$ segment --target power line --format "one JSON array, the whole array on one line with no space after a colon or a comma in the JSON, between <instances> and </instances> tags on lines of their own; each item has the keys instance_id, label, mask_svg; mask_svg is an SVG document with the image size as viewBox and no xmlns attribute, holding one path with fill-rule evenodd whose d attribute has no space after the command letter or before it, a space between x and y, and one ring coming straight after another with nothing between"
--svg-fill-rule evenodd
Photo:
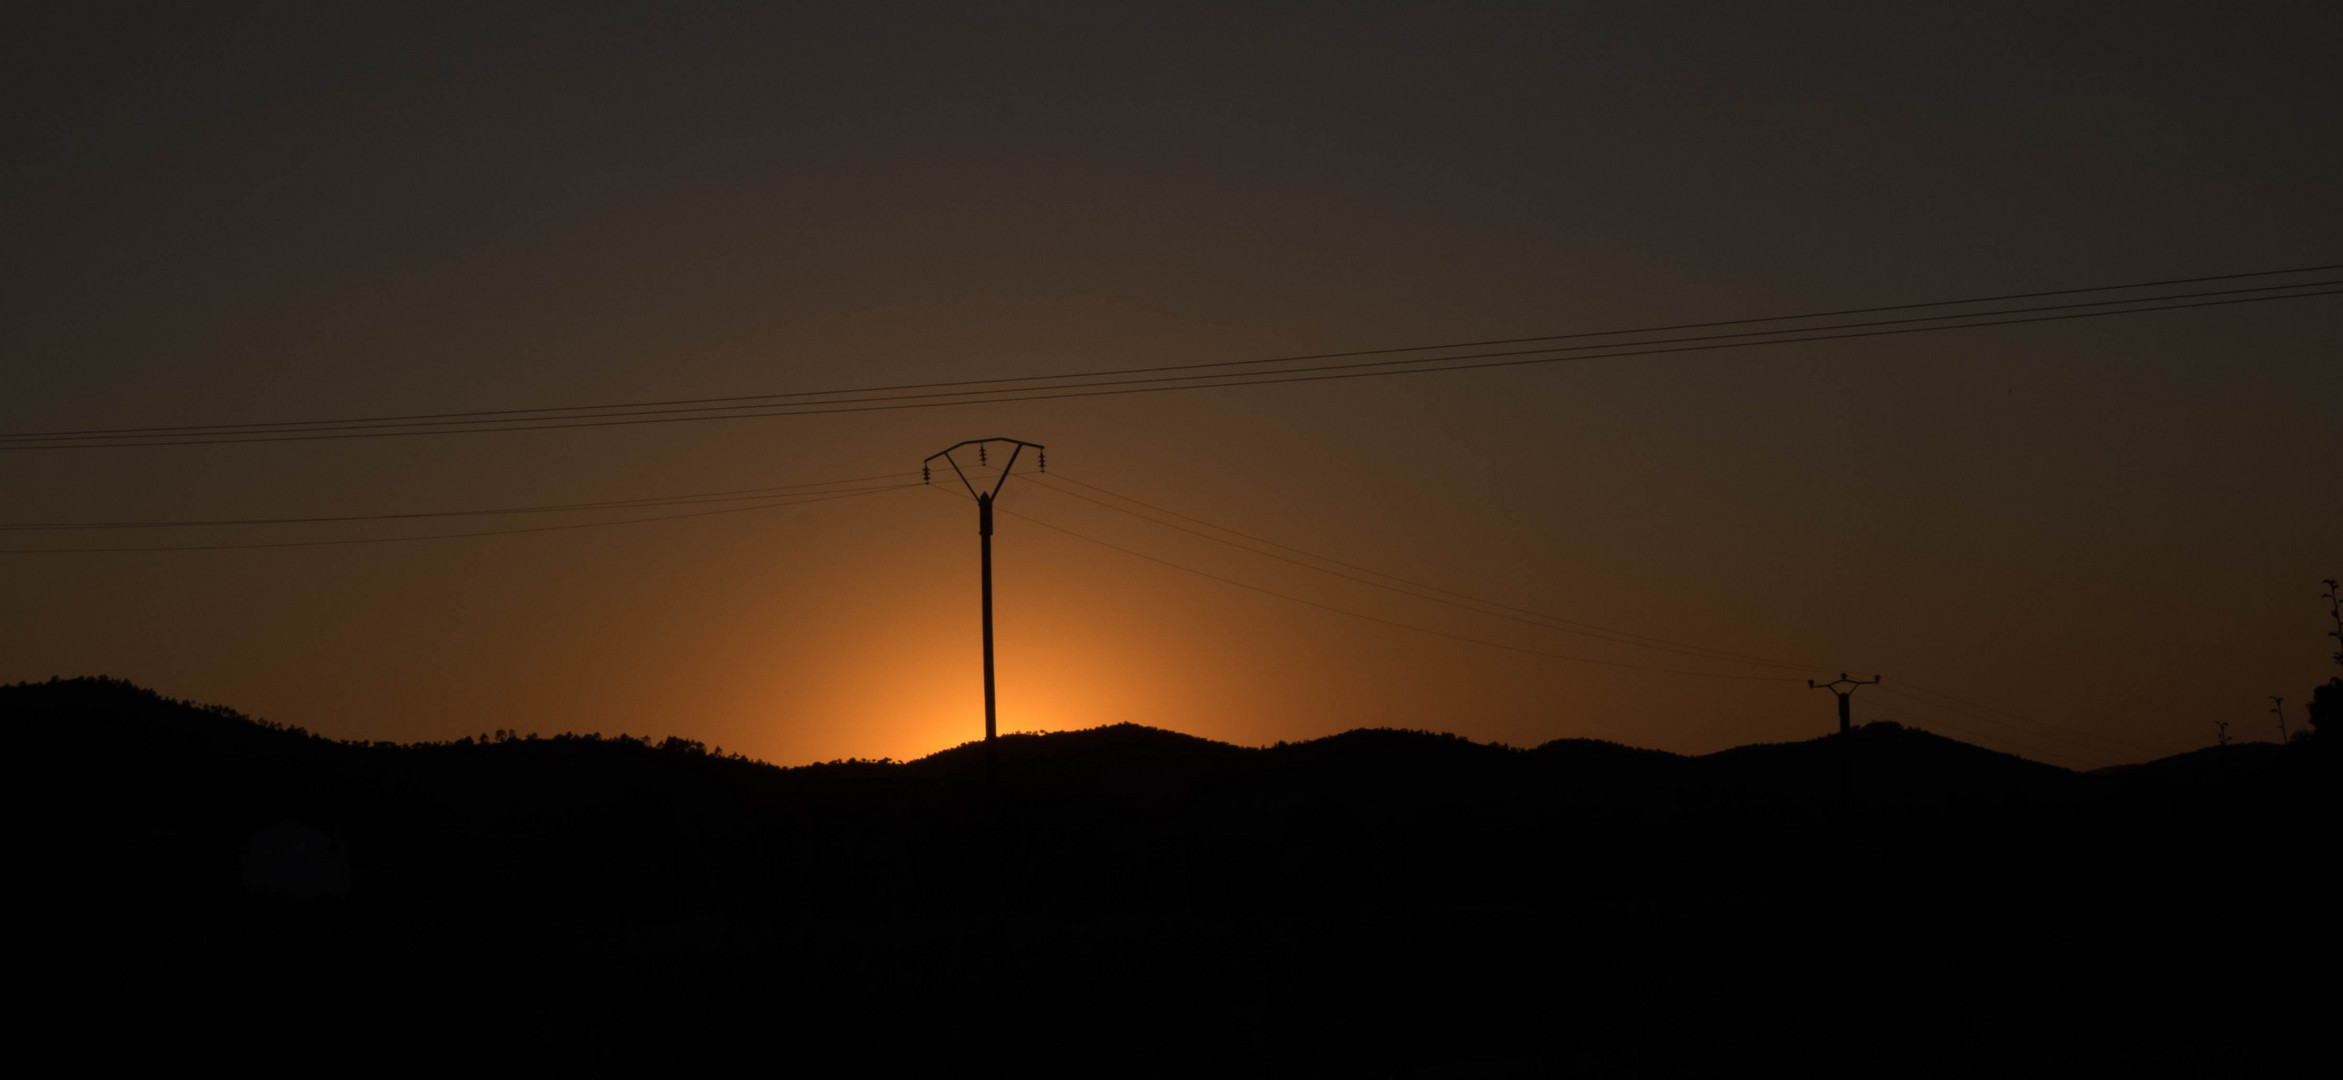
<instances>
[{"instance_id":1,"label":"power line","mask_svg":"<svg viewBox=\"0 0 2343 1080\"><path fill-rule=\"evenodd\" d=\"M1621 644L1651 648L1699 658L1747 663L1801 670L1816 670L1816 666L1715 649L1562 618L1531 609L1441 588L1325 556L1201 519L1178 511L1106 489L1100 486L1061 474L1035 479L1036 485L1109 508L1164 527L1339 578L1435 602L1450 603L1438 596L1428 596L1351 575L1327 570L1302 561L1258 550L1195 530L1163 522L1110 503L1058 488L1059 483L1074 484L1173 517L1312 559L1412 587L1522 614L1532 618L1521 618L1452 603L1461 609L1568 632L1565 628L1532 621L1542 619L1584 628L1591 636ZM1976 718L2016 730L2029 731L2039 738L2046 738L2098 753L2104 753L2111 747L2119 747L2126 751L2155 755L2162 753L2156 749L2125 740L2046 723L1899 680L1899 686L1883 686L1882 689L1921 707L1950 710L1955 707L1937 703L1915 695L1913 691L1946 699L1966 708L1958 711L1965 715L1971 709L1999 715ZM2067 731L2107 745L2097 745L2061 735L2059 731ZM1077 534L1058 526L1042 524L1046 526ZM1177 567L1195 573L1204 573L1188 567ZM1247 588L1255 587L1231 581ZM1294 599L1272 592L1282 598Z\"/></svg>"},{"instance_id":2,"label":"power line","mask_svg":"<svg viewBox=\"0 0 2343 1080\"><path fill-rule=\"evenodd\" d=\"M881 480L908 480L908 472L809 483L724 491L594 502L419 512L268 518L0 523L0 531L64 531L297 525L577 512L759 500L793 492L864 491L892 490L900 484L873 488L845 489L838 486Z\"/></svg>"},{"instance_id":3,"label":"power line","mask_svg":"<svg viewBox=\"0 0 2343 1080\"><path fill-rule=\"evenodd\" d=\"M2149 757L2160 756L2153 752L2103 739L2093 740L2071 738L2037 724L2022 725L1947 706L1907 692L1893 694L1905 707L1926 710L1934 717L1953 716L1972 724L1981 722L1990 723L2006 732L2002 738L2019 740L2035 748L2032 752L2050 752L2041 748L2048 746L2064 747L2069 754L2079 752L2103 757L2107 755L2129 758L2144 754Z\"/></svg>"},{"instance_id":4,"label":"power line","mask_svg":"<svg viewBox=\"0 0 2343 1080\"><path fill-rule=\"evenodd\" d=\"M1589 331L1425 345L1291 355L1280 357L1110 369L1080 373L1062 373L858 387L826 391L803 391L572 406L391 415L339 419L226 425L200 425L107 429L45 433L56 435L152 434L228 429L256 429L384 422L518 417L525 414L606 411L945 388L991 384L1248 366L1590 338L1622 336L2004 302L2019 300L2314 273L2343 269L2343 263L2312 266L1856 308L1748 318L1682 323L1606 331Z\"/></svg>"},{"instance_id":5,"label":"power line","mask_svg":"<svg viewBox=\"0 0 2343 1080\"><path fill-rule=\"evenodd\" d=\"M318 540L245 543L99 547L60 547L0 549L0 554L57 554L172 552L324 547L437 540L559 531L717 516L875 495L918 487L914 482L889 486L837 492L812 493L753 505L612 520L434 534Z\"/></svg>"},{"instance_id":6,"label":"power line","mask_svg":"<svg viewBox=\"0 0 2343 1080\"><path fill-rule=\"evenodd\" d=\"M2012 742L2011 737L1977 730L1931 716L1925 717L1905 712L1886 703L1876 702L1869 708L1916 727L1949 729L1988 749L1994 749L1996 744L2008 744ZM2022 740L2015 743L2025 752L2017 756L2033 756L2054 759L2077 771L2086 764L2085 760L2064 752L2027 744ZM2015 751L2001 750L2007 754Z\"/></svg>"},{"instance_id":7,"label":"power line","mask_svg":"<svg viewBox=\"0 0 2343 1080\"><path fill-rule=\"evenodd\" d=\"M171 446L561 429L875 411L1347 379L1670 354L2110 316L2343 294L2343 279L2144 297L2120 298L2002 310L1863 321L1794 329L1739 331L1656 341L1600 343L1497 352L1405 357L1313 366L1140 378L1118 376L1465 348L1485 344L1627 336L1671 329L1657 328L1292 357L839 390L656 402L331 420L38 432L0 436L0 449ZM1680 324L1681 329L1826 318L1828 312L1714 323ZM1967 299L1852 311L1891 311L1987 302ZM2141 287L2103 286L2012 297L2066 295ZM2269 271L2180 281L2223 280L2301 272ZM900 392L946 387L978 387L925 393ZM790 398L830 398L784 404ZM1056 385L1019 386L1045 380Z\"/></svg>"},{"instance_id":8,"label":"power line","mask_svg":"<svg viewBox=\"0 0 2343 1080\"><path fill-rule=\"evenodd\" d=\"M1580 663L1669 674L1750 681L1793 682L1798 680L1789 677L1709 672L1668 668L1559 653L1480 639L1407 623L1302 598L1188 566L1083 534L1033 516L1004 509L997 511L1092 544L1198 576L1301 605L1410 631L1518 653Z\"/></svg>"},{"instance_id":9,"label":"power line","mask_svg":"<svg viewBox=\"0 0 2343 1080\"><path fill-rule=\"evenodd\" d=\"M1061 475L1035 481L1036 485L1117 511L1157 525L1333 577L1472 612L1547 629L1698 658L1807 671L1822 671L1822 666L1781 661L1649 636L1561 617L1387 574L1211 523ZM1181 519L1390 582L1396 585L1316 566L1302 560L1260 550L1206 533L1155 519L1123 507L1055 487L1052 480L1076 484Z\"/></svg>"},{"instance_id":10,"label":"power line","mask_svg":"<svg viewBox=\"0 0 2343 1080\"><path fill-rule=\"evenodd\" d=\"M2067 726L2050 723L1906 681L1899 688L1908 695L1914 691L1952 704L1935 703L1938 708L1957 708L1985 719L1999 718L2049 730L2058 730L2149 753L2164 753L2157 749L2127 740Z\"/></svg>"},{"instance_id":11,"label":"power line","mask_svg":"<svg viewBox=\"0 0 2343 1080\"><path fill-rule=\"evenodd\" d=\"M1685 338L1357 362L1228 374L1163 376L1133 379L1092 378L1095 373L974 382L1015 382L1054 377L1059 385L837 398L794 405L744 405L622 411L614 405L577 408L612 410L598 414L438 422L342 422L221 425L160 435L78 435L69 431L0 436L0 449L83 448L200 445L549 430L830 414L1320 381L1497 368L1580 360L1666 355L1762 345L1789 344L2152 312L2339 294L2343 289L2238 297L2232 295L2343 284L2341 280L2141 299L2120 299L1961 315L1868 321L1785 331L1738 332ZM2064 314L1973 321L1981 316L2060 310ZM2095 311L2070 311L2066 309L2128 304L2151 305ZM1973 320L1929 326L1904 325L1947 319ZM851 391L829 391L777 396L824 396ZM2183 304L2169 300L2230 297Z\"/></svg>"},{"instance_id":12,"label":"power line","mask_svg":"<svg viewBox=\"0 0 2343 1080\"><path fill-rule=\"evenodd\" d=\"M1028 515L1002 510L1008 514L1074 538L1201 577L1291 602L1388 626L1517 653L1576 662L1661 673L1751 681L1796 682L1796 678L1718 673L1666 668L1557 653L1484 640L1384 618L1297 597L1202 570L1104 541ZM2000 740L1953 723L1920 719L1882 704L1880 711L1934 725L1950 727L1972 738L1988 741ZM2029 747L2029 752L2073 762L2078 760L2064 753Z\"/></svg>"},{"instance_id":13,"label":"power line","mask_svg":"<svg viewBox=\"0 0 2343 1080\"><path fill-rule=\"evenodd\" d=\"M1958 713L1979 720L2033 731L2041 736L2103 753L2110 746L2134 752L2160 756L2166 752L2128 740L2055 724L1994 708L1915 684L1905 683L1888 690L1915 704ZM1953 703L1949 705L1916 695L1912 691ZM2106 745L2096 746L2067 735L2079 736Z\"/></svg>"}]
</instances>

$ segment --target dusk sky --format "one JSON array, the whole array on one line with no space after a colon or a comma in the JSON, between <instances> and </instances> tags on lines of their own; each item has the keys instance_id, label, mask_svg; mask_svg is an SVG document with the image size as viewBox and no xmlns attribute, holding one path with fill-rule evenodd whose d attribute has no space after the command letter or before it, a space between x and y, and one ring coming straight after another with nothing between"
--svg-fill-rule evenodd
<instances>
[{"instance_id":1,"label":"dusk sky","mask_svg":"<svg viewBox=\"0 0 2343 1080\"><path fill-rule=\"evenodd\" d=\"M920 459L960 440L999 435L1048 445L1048 473L1007 479L995 547L1002 730L1065 730L1128 721L1252 745L1390 725L1525 745L1577 736L1692 753L1835 731L1834 703L1806 679L1881 674L1854 710L2068 767L2095 767L2276 734L2333 667L2320 579L2343 576L2343 296L2307 294L2343 270L2281 276L2302 298L1970 329L1374 378L820 415L216 445L43 445L41 433L593 406L1190 364L1649 327L2343 264L2343 8L2331 3L2187 5L634 5L38 5L0 40L0 500L0 683L102 673L340 738L437 740L501 729L682 735L779 763L925 754L981 736L975 514L967 499L917 482ZM827 502L670 500L841 480ZM1485 601L1480 614L1361 583L1380 575ZM386 516L610 502L632 506L458 517ZM158 527L155 523L374 517L370 520Z\"/></svg>"}]
</instances>

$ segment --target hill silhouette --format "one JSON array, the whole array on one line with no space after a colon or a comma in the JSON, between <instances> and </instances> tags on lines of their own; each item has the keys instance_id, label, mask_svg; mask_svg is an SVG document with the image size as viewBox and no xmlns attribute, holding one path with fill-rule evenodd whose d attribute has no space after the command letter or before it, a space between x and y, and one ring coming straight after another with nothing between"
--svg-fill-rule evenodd
<instances>
[{"instance_id":1,"label":"hill silhouette","mask_svg":"<svg viewBox=\"0 0 2343 1080\"><path fill-rule=\"evenodd\" d=\"M652 1046L666 1030L785 1031L944 1053L1038 1022L1044 1057L1115 1052L1119 1070L1213 1057L1280 1072L1573 1062L1600 1069L1766 1053L1971 1055L2085 1030L2158 1037L2197 991L2175 972L2195 964L2224 982L2276 976L2274 954L2238 954L2234 927L2267 920L2278 942L2295 931L2278 913L2313 893L2310 823L2330 819L2323 758L2297 748L2233 746L2095 774L2075 773L1883 723L1838 736L1689 757L1581 739L1521 750L1420 731L1363 730L1253 749L1132 725L1001 739L998 783L987 783L980 743L904 763L850 761L781 769L673 739L508 736L423 745L346 744L99 678L0 687L0 704L33 787L61 931L83 958L63 979L138 972L105 992L168 1008L183 1042L223 1038L263 1009L320 1034L394 1022L418 1042ZM2102 1057L2107 1047L2066 1037L2044 1045ZM1971 1018L1959 1038L1935 1026L1954 1012Z\"/></svg>"}]
</instances>

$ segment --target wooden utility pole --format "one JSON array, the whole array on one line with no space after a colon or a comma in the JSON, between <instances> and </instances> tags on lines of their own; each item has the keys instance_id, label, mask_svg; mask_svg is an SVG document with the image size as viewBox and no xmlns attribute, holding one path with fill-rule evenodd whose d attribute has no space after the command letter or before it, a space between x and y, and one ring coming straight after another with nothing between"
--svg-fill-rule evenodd
<instances>
[{"instance_id":1,"label":"wooden utility pole","mask_svg":"<svg viewBox=\"0 0 2343 1080\"><path fill-rule=\"evenodd\" d=\"M964 441L928 457L923 463L923 482L929 481L931 464L940 457L950 465L977 503L979 523L983 685L985 717L985 756L988 778L997 777L997 717L995 685L991 549L992 545L994 500L1023 449L1030 447L1037 451L1041 469L1046 470L1046 455L1042 445L1004 438ZM1010 445L1010 457L988 489L980 490L953 456L954 452L974 446L980 467L988 464L988 444L1005 443Z\"/></svg>"}]
</instances>

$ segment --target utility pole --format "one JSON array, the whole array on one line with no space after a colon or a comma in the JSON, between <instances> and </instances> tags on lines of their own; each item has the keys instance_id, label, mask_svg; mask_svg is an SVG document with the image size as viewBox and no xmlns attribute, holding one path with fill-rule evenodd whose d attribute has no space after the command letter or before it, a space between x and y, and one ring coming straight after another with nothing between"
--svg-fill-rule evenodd
<instances>
[{"instance_id":1,"label":"utility pole","mask_svg":"<svg viewBox=\"0 0 2343 1080\"><path fill-rule=\"evenodd\" d=\"M1882 676L1875 675L1871 680L1855 680L1843 672L1838 679L1828 683L1819 683L1807 679L1809 687L1832 690L1837 696L1839 731L1843 737L1851 732L1851 719L1850 698L1854 690L1862 686L1878 684Z\"/></svg>"},{"instance_id":2,"label":"utility pole","mask_svg":"<svg viewBox=\"0 0 2343 1080\"><path fill-rule=\"evenodd\" d=\"M1809 678L1808 687L1832 690L1836 694L1840 736L1837 753L1839 777L1839 803L1843 814L1850 806L1852 740L1846 737L1852 733L1850 695L1861 686L1874 685L1882 680L1877 674L1870 680L1855 680L1843 671L1837 679L1827 683L1817 683Z\"/></svg>"},{"instance_id":3,"label":"utility pole","mask_svg":"<svg viewBox=\"0 0 2343 1080\"><path fill-rule=\"evenodd\" d=\"M2277 724L2280 735L2279 741L2282 745L2287 742L2288 734L2284 719L2282 697L2273 695L2269 698L2274 703L2271 711L2277 718Z\"/></svg>"},{"instance_id":4,"label":"utility pole","mask_svg":"<svg viewBox=\"0 0 2343 1080\"><path fill-rule=\"evenodd\" d=\"M1041 445L1003 437L965 441L930 456L923 461L923 483L930 480L930 469L937 458L944 459L977 502L980 548L983 684L985 715L985 757L988 780L997 777L997 718L995 685L991 553L994 499L1024 448L1036 449L1041 470L1046 471L1046 453ZM1010 444L1010 456L988 490L979 490L954 457L954 452L974 446L980 467L987 464L988 446L997 443Z\"/></svg>"}]
</instances>

